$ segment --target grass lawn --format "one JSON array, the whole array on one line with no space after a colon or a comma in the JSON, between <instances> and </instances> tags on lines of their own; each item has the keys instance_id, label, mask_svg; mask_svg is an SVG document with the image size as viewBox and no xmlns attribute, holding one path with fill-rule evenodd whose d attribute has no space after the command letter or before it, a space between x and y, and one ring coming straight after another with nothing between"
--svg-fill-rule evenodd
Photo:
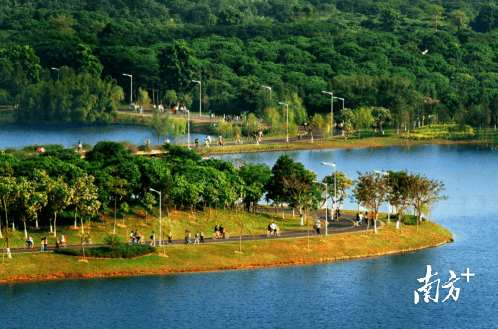
<instances>
[{"instance_id":1,"label":"grass lawn","mask_svg":"<svg viewBox=\"0 0 498 329\"><path fill-rule=\"evenodd\" d=\"M185 230L191 231L193 237L197 230L204 230L205 236L210 238L213 234L214 226L222 224L230 235L240 235L240 229L239 220L244 223L243 234L256 234L265 233L268 225L271 221L275 221L281 230L298 230L303 228L300 224L300 219L296 212L294 219L291 215L286 214L284 220L280 210L277 217L274 208L263 213L251 214L244 211L236 213L228 210L206 208L206 211L197 211L193 217L191 212L181 211L170 211L170 219L168 220L167 211L163 209L162 214L162 234L165 241L168 232L172 233L174 239L180 239L184 237ZM157 215L153 216L149 215L146 224L145 213L142 209L132 208L131 212L126 215L123 224L123 217L118 213L116 220L116 234L120 236L123 241L127 241L131 232L136 230L145 236L146 242L154 230L156 234L156 240L159 239L159 219ZM81 237L90 233L93 243L102 243L105 236L113 232L114 213L103 216L103 220L92 222L85 221L82 233L79 218L77 229L73 225L57 226L57 235L64 234L67 238L68 244L76 244L81 243ZM47 236L49 245L55 245L54 233L50 233L50 227L41 227L37 229L29 225L27 234L33 236L36 247L40 247L40 238ZM9 229L11 248L21 248L25 242L25 237L22 223L18 221L14 224L18 226L18 230L13 231ZM3 248L4 240L0 238L0 248ZM6 228L1 228L4 236Z\"/></svg>"},{"instance_id":2,"label":"grass lawn","mask_svg":"<svg viewBox=\"0 0 498 329\"><path fill-rule=\"evenodd\" d=\"M356 233L314 237L310 239L309 246L306 238L295 239L250 241L242 243L242 253L238 253L239 243L232 243L197 245L175 245L166 247L166 257L158 250L157 254L128 260L120 259L91 259L82 263L78 257L65 256L52 253L40 253L15 255L13 259L6 259L0 267L0 282L64 278L95 277L126 275L172 273L232 269L243 269L270 266L307 264L313 263L365 257L411 250L438 245L452 240L451 232L431 222L425 222L416 232L416 226L401 225L401 230L396 230L394 223L389 224L377 234Z\"/></svg>"}]
</instances>

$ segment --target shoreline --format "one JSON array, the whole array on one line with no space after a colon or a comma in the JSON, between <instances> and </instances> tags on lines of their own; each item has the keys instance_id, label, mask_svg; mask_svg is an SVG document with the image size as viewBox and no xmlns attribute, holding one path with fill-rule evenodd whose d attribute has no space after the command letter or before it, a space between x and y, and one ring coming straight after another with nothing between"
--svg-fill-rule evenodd
<instances>
[{"instance_id":1,"label":"shoreline","mask_svg":"<svg viewBox=\"0 0 498 329\"><path fill-rule=\"evenodd\" d=\"M248 150L241 149L224 152L211 151L207 152L202 152L202 150L198 153L204 156L215 155L240 154L245 153L277 152L282 151L297 151L318 150L341 149L368 148L393 147L393 146L400 147L406 147L430 145L478 145L483 143L477 140L465 141L453 141L445 142L437 140L439 141L418 141L409 145L403 143L379 144L375 143L371 144L351 145L337 146L325 146L317 145L313 147L283 147L260 149L246 149ZM285 145L285 143L275 143L269 145Z\"/></svg>"},{"instance_id":2,"label":"shoreline","mask_svg":"<svg viewBox=\"0 0 498 329\"><path fill-rule=\"evenodd\" d=\"M402 232L393 230L393 223L389 224L388 234L379 233L375 235L370 231L368 236L363 233L346 233L337 235L333 238L320 236L309 238L314 243L307 249L305 239L301 238L296 239L265 241L249 241L243 243L242 253L238 253L238 243L226 243L218 245L204 245L199 248L211 246L209 249L225 249L225 256L220 260L226 264L217 266L212 259L210 263L199 261L203 266L188 263L188 260L176 267L169 262L175 255L174 251L182 253L186 250L194 252L198 250L183 246L174 249L170 247L166 249L167 254L165 258L159 247L157 253L132 260L105 260L90 257L86 263L79 259L66 256L58 257L63 261L69 262L73 265L84 267L91 263L97 267L90 270L86 267L85 271L51 271L50 273L9 275L0 279L0 284L37 282L42 281L82 279L123 277L136 276L193 273L255 269L270 267L297 266L368 258L408 253L441 246L445 244L454 242L452 233L436 223L428 222L423 224L430 232L425 233L424 229L418 231L417 236L413 236L414 228L403 227ZM409 238L408 243L397 248L375 248L367 252L355 252L355 244L351 240L371 241L382 238L382 234L389 241L398 235L403 235ZM343 243L350 244L349 248L345 247L340 253L329 244L332 240L339 240ZM131 270L125 270L127 266L115 264L117 262L137 263L137 269ZM159 262L162 268L146 270L144 263ZM51 253L42 255L37 254L24 256L23 258L49 258L56 255ZM237 257L244 257L245 253L249 254L250 244L253 248L253 255L246 255L253 258L257 257L256 261L252 260L246 261ZM413 239L425 235L430 236L431 241L421 244ZM268 253L268 249L272 256L270 260L261 260L257 254ZM300 255L296 256L283 251L290 247L299 251ZM116 269L112 271L108 271L109 266ZM6 270L0 270L1 275ZM349 238L346 242L343 237ZM216 257L217 252L211 256ZM42 263L42 259L37 259Z\"/></svg>"}]
</instances>

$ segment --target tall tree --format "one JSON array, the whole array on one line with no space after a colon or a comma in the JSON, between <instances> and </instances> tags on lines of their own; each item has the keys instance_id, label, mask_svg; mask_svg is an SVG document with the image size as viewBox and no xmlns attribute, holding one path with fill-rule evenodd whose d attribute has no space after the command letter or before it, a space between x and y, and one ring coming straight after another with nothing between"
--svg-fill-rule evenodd
<instances>
[{"instance_id":1,"label":"tall tree","mask_svg":"<svg viewBox=\"0 0 498 329\"><path fill-rule=\"evenodd\" d=\"M165 82L165 87L169 89L173 89L177 91L181 94L184 94L192 85L192 79L194 78L194 74L196 70L194 51L188 47L185 41L176 41L172 44L167 46L161 50L158 56L161 80Z\"/></svg>"},{"instance_id":2,"label":"tall tree","mask_svg":"<svg viewBox=\"0 0 498 329\"><path fill-rule=\"evenodd\" d=\"M412 183L410 186L410 193L412 197L412 204L417 212L417 230L424 207L426 211L430 211L431 208L440 201L449 198L446 196L441 196L440 193L445 190L443 183L436 180L430 180L427 178L420 175L415 175Z\"/></svg>"},{"instance_id":3,"label":"tall tree","mask_svg":"<svg viewBox=\"0 0 498 329\"><path fill-rule=\"evenodd\" d=\"M313 183L316 178L316 174L306 169L302 163L295 162L287 155L281 155L272 168L272 176L266 185L267 193L267 198L279 202L285 202L298 211L301 219L301 225L304 225L304 214L306 209L317 207L321 193L320 187Z\"/></svg>"},{"instance_id":4,"label":"tall tree","mask_svg":"<svg viewBox=\"0 0 498 329\"><path fill-rule=\"evenodd\" d=\"M64 177L59 177L57 178L52 178L47 184L47 207L54 216L53 223L53 229L54 237L58 236L57 235L56 225L57 217L58 213L62 212L67 206L71 204L72 198L74 191L64 181ZM50 223L51 229L52 232L52 223Z\"/></svg>"},{"instance_id":5,"label":"tall tree","mask_svg":"<svg viewBox=\"0 0 498 329\"><path fill-rule=\"evenodd\" d=\"M387 176L383 176L378 173L368 173L362 174L358 172L359 177L357 179L355 187L353 191L355 200L362 206L368 209L374 215L374 232L377 233L376 223L380 206L387 200L387 196L390 191L390 188ZM367 225L367 233L368 231L368 223Z\"/></svg>"}]
</instances>

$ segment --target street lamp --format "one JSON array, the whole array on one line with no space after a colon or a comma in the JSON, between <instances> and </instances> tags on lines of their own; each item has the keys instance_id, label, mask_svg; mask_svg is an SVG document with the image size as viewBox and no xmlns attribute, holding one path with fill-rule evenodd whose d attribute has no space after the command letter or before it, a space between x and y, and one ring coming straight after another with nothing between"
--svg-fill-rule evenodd
<instances>
[{"instance_id":1,"label":"street lamp","mask_svg":"<svg viewBox=\"0 0 498 329\"><path fill-rule=\"evenodd\" d=\"M277 104L284 105L285 105L287 109L287 116L286 131L286 140L287 144L289 142L288 135L288 104L280 102Z\"/></svg>"},{"instance_id":2,"label":"street lamp","mask_svg":"<svg viewBox=\"0 0 498 329\"><path fill-rule=\"evenodd\" d=\"M390 223L390 204L388 199L388 223ZM378 171L374 170L374 172L378 174L382 174L389 175L389 173L382 171Z\"/></svg>"},{"instance_id":3,"label":"street lamp","mask_svg":"<svg viewBox=\"0 0 498 329\"><path fill-rule=\"evenodd\" d=\"M200 89L199 94L199 108L200 106L199 114L201 117L201 88L202 84L201 81L192 80L192 82L199 83L199 89L200 87L199 91Z\"/></svg>"},{"instance_id":4,"label":"street lamp","mask_svg":"<svg viewBox=\"0 0 498 329\"><path fill-rule=\"evenodd\" d=\"M130 106L133 102L132 101L132 75L128 74L122 74L125 76L129 76L131 79L130 95Z\"/></svg>"},{"instance_id":5,"label":"street lamp","mask_svg":"<svg viewBox=\"0 0 498 329\"><path fill-rule=\"evenodd\" d=\"M264 88L269 89L270 93L270 98L271 100L272 88L268 86L267 86L261 86Z\"/></svg>"},{"instance_id":6,"label":"street lamp","mask_svg":"<svg viewBox=\"0 0 498 329\"><path fill-rule=\"evenodd\" d=\"M159 240L159 246L161 246L162 238L162 224L161 207L161 192L154 189L150 188L150 192L151 191L155 192L159 194L159 216L160 224L159 229L160 233Z\"/></svg>"},{"instance_id":7,"label":"street lamp","mask_svg":"<svg viewBox=\"0 0 498 329\"><path fill-rule=\"evenodd\" d=\"M332 98L342 100L343 105L342 110L344 110L344 98L334 97Z\"/></svg>"},{"instance_id":8,"label":"street lamp","mask_svg":"<svg viewBox=\"0 0 498 329\"><path fill-rule=\"evenodd\" d=\"M322 91L322 93L331 95L331 125L332 137L334 132L333 117L333 93L325 91Z\"/></svg>"},{"instance_id":9,"label":"street lamp","mask_svg":"<svg viewBox=\"0 0 498 329\"><path fill-rule=\"evenodd\" d=\"M326 189L326 193L325 197L326 205L325 209L326 214L325 219L325 236L328 236L328 210L327 200L328 190L328 184L320 181L314 181L312 182L318 183L324 185L325 185Z\"/></svg>"},{"instance_id":10,"label":"street lamp","mask_svg":"<svg viewBox=\"0 0 498 329\"><path fill-rule=\"evenodd\" d=\"M335 212L336 206L336 197L337 193L336 184L336 164L334 163L329 163L323 162L320 164L325 165L334 166L334 205L333 209Z\"/></svg>"}]
</instances>

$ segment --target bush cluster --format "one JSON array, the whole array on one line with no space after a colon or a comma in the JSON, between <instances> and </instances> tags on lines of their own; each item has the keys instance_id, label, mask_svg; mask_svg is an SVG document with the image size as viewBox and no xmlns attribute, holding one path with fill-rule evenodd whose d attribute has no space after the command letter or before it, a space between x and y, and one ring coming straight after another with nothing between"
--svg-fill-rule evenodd
<instances>
[{"instance_id":1,"label":"bush cluster","mask_svg":"<svg viewBox=\"0 0 498 329\"><path fill-rule=\"evenodd\" d=\"M156 249L148 245L129 245L121 243L116 246L114 250L109 246L100 247L92 248L85 248L85 256L89 257L104 258L123 258L128 259L142 256L156 251ZM84 252L80 249L60 249L55 251L55 253L71 256L82 256Z\"/></svg>"},{"instance_id":2,"label":"bush cluster","mask_svg":"<svg viewBox=\"0 0 498 329\"><path fill-rule=\"evenodd\" d=\"M400 137L407 139L415 139L419 140L424 139L434 139L438 138L456 140L463 140L472 138L474 135L473 128L467 125L463 126L455 124L451 125L431 125L431 127L426 126L418 128L415 133L405 133Z\"/></svg>"}]
</instances>

